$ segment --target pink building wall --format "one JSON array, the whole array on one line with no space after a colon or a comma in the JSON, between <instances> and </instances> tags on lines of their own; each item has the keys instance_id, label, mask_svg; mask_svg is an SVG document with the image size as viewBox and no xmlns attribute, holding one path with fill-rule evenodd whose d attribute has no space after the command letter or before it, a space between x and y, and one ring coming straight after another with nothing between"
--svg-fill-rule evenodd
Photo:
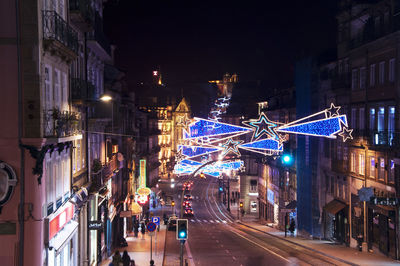
<instances>
[{"instance_id":1,"label":"pink building wall","mask_svg":"<svg viewBox=\"0 0 400 266\"><path fill-rule=\"evenodd\" d=\"M18 139L18 67L16 39L15 5L15 1L11 0L2 0L0 3L0 39L4 39L0 47L0 122L1 126L0 135L0 160L10 165L16 173L17 177L17 184L9 201L3 206L0 216L0 223L11 222L16 224L16 234L8 235L0 235L0 264L6 266L13 266L18 264L19 250L18 244L19 238L18 207L20 202L20 193L21 175L20 166L21 157ZM37 182L37 177L32 174L32 168L35 163L28 151L25 151L25 202L33 204L32 216L40 221L36 221L28 217L27 205L25 205L25 232L24 265L42 265L43 236L42 203L44 193L44 183L40 187ZM35 145L40 148L41 140L32 140L37 143L33 143L31 138L30 143L27 141L23 144ZM24 71L23 65L20 71Z\"/></svg>"}]
</instances>

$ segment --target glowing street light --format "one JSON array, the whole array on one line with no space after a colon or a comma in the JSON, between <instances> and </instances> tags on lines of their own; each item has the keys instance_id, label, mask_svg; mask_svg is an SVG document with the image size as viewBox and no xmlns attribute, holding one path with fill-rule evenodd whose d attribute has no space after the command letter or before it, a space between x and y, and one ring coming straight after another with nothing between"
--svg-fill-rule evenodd
<instances>
[{"instance_id":1,"label":"glowing street light","mask_svg":"<svg viewBox=\"0 0 400 266\"><path fill-rule=\"evenodd\" d=\"M103 95L100 97L100 99L101 101L108 102L112 100L112 97L109 95L105 95L107 94Z\"/></svg>"}]
</instances>

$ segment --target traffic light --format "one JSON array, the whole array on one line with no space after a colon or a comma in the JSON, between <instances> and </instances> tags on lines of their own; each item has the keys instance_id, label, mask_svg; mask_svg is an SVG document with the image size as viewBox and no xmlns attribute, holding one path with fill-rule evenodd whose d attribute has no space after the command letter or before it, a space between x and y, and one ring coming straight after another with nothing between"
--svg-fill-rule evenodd
<instances>
[{"instance_id":1,"label":"traffic light","mask_svg":"<svg viewBox=\"0 0 400 266\"><path fill-rule=\"evenodd\" d=\"M199 177L200 175L200 178L205 179L206 177L204 173L200 173Z\"/></svg>"},{"instance_id":2,"label":"traffic light","mask_svg":"<svg viewBox=\"0 0 400 266\"><path fill-rule=\"evenodd\" d=\"M239 206L240 204L240 208L243 208L243 202L240 202Z\"/></svg>"},{"instance_id":3,"label":"traffic light","mask_svg":"<svg viewBox=\"0 0 400 266\"><path fill-rule=\"evenodd\" d=\"M223 192L223 187L221 185L219 188L220 193L221 192Z\"/></svg>"},{"instance_id":4,"label":"traffic light","mask_svg":"<svg viewBox=\"0 0 400 266\"><path fill-rule=\"evenodd\" d=\"M171 205L174 206L175 206L175 202L176 201L172 200Z\"/></svg>"},{"instance_id":5,"label":"traffic light","mask_svg":"<svg viewBox=\"0 0 400 266\"><path fill-rule=\"evenodd\" d=\"M283 154L282 159L282 163L285 165L291 165L293 162L293 157L289 154Z\"/></svg>"},{"instance_id":6,"label":"traffic light","mask_svg":"<svg viewBox=\"0 0 400 266\"><path fill-rule=\"evenodd\" d=\"M177 225L176 223L177 229L177 240L186 240L188 237L188 220L186 219L177 219Z\"/></svg>"}]
</instances>

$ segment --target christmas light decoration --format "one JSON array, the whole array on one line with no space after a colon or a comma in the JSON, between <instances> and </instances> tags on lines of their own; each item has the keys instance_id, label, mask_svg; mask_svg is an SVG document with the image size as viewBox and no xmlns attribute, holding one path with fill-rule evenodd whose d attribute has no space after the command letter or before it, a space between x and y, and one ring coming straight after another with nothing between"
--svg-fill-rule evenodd
<instances>
[{"instance_id":1,"label":"christmas light decoration","mask_svg":"<svg viewBox=\"0 0 400 266\"><path fill-rule=\"evenodd\" d=\"M240 149L265 155L276 156L283 152L283 142L288 139L286 134L293 134L315 136L335 139L338 135L342 137L343 142L352 139L352 135L353 130L348 128L347 116L339 114L340 107L332 104L326 109L311 115L286 124L277 123L269 120L265 113L261 113L258 119L253 119L243 122L246 127L219 122L218 123L219 115L224 112L224 108L229 102L229 98L220 98L215 103L216 107L212 111L210 116L214 120L210 120L199 118L194 118L191 123L186 122L186 130L183 130L182 145L178 145L177 162L174 169L175 174L183 175L192 174L203 165L217 158L222 158L231 153L240 156ZM227 171L239 171L244 169L243 162L239 160L236 162L223 163L218 161L205 166L201 170L202 173L216 177ZM250 142L242 143L245 141L233 139L252 132L252 137ZM215 156L218 152L222 153L217 157Z\"/></svg>"}]
</instances>

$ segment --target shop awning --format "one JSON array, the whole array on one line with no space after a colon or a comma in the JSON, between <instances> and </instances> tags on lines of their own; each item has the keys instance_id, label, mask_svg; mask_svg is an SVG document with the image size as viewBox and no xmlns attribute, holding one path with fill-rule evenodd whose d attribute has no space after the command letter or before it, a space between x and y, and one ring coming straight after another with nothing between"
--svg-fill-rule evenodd
<instances>
[{"instance_id":1,"label":"shop awning","mask_svg":"<svg viewBox=\"0 0 400 266\"><path fill-rule=\"evenodd\" d=\"M338 200L335 199L324 206L326 207L324 207L326 211L334 215L345 207L347 205L342 202Z\"/></svg>"},{"instance_id":2,"label":"shop awning","mask_svg":"<svg viewBox=\"0 0 400 266\"><path fill-rule=\"evenodd\" d=\"M371 207L375 213L376 212L389 217L390 216L394 216L395 208L394 206L376 205L370 205L370 209Z\"/></svg>"},{"instance_id":3,"label":"shop awning","mask_svg":"<svg viewBox=\"0 0 400 266\"><path fill-rule=\"evenodd\" d=\"M62 249L74 235L77 230L79 224L75 220L71 220L68 224L63 227L63 229L58 232L49 242L49 246L55 249L57 255Z\"/></svg>"}]
</instances>

